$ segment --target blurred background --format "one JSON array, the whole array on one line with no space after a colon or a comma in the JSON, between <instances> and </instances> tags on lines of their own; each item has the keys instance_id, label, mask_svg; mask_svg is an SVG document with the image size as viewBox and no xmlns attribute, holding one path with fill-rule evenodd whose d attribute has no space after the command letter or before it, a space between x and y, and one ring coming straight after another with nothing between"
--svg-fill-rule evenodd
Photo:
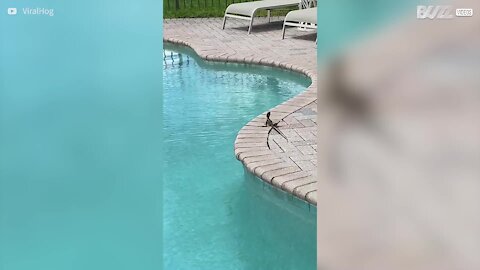
<instances>
[{"instance_id":1,"label":"blurred background","mask_svg":"<svg viewBox=\"0 0 480 270\"><path fill-rule=\"evenodd\" d=\"M321 80L319 87L319 138L318 239L318 269L334 270L341 269L423 269L480 269L480 216L480 18L477 13L480 2L474 0L456 1L345 1L319 1L318 55ZM473 16L459 17L455 12L459 8L473 9Z\"/></svg>"},{"instance_id":2,"label":"blurred background","mask_svg":"<svg viewBox=\"0 0 480 270\"><path fill-rule=\"evenodd\" d=\"M42 269L59 270L74 269L162 269L162 237L162 136L162 5L158 0L130 1L95 1L24 0L20 1L0 1L0 270ZM23 14L24 8L53 10L53 16ZM17 8L17 15L8 15L7 8Z\"/></svg>"}]
</instances>

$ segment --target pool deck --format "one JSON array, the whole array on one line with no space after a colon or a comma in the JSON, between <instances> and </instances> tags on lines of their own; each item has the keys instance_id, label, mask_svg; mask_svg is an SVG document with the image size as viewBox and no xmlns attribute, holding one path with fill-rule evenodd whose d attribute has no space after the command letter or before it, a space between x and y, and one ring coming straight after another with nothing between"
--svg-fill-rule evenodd
<instances>
[{"instance_id":1,"label":"pool deck","mask_svg":"<svg viewBox=\"0 0 480 270\"><path fill-rule=\"evenodd\" d=\"M270 109L271 117L274 122L281 121L278 126L288 140L274 131L270 132L270 127L264 127L267 111L251 120L239 131L234 146L235 154L238 160L242 162L246 169L264 181L301 199L313 205L317 205L317 185L316 168L317 142L316 138L317 130L317 72L315 32L302 32L294 28L287 29L285 39L281 39L283 18L273 17L271 23L267 23L266 18L257 18L251 34L247 35L248 21L230 19L227 22L225 30L221 29L223 18L182 19L172 19L164 20L164 41L189 46L202 58L210 61L231 62L263 65L282 68L302 73L312 79L312 84L300 94Z\"/></svg>"}]
</instances>

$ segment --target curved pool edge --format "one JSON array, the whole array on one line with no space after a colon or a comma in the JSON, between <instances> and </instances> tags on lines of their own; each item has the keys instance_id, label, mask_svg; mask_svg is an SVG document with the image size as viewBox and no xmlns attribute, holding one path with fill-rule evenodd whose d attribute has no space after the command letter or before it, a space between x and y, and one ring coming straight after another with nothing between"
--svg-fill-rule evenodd
<instances>
[{"instance_id":1,"label":"curved pool edge","mask_svg":"<svg viewBox=\"0 0 480 270\"><path fill-rule=\"evenodd\" d=\"M265 125L266 117L266 111L253 119L240 129L234 143L234 150L236 158L240 161L249 172L265 182L298 198L310 204L317 205L316 186L316 180L314 175L303 170L298 166L292 166L292 164L279 157L277 152L269 148L268 144L269 134L269 129L261 126ZM162 41L174 44L186 46L190 48L201 58L207 61L236 63L245 64L254 64L282 69L300 73L310 78L312 84L299 94L268 110L272 115L272 120L276 122L284 119L290 115L313 103L317 100L317 75L316 71L290 63L273 60L266 57L262 58L258 57L244 57L232 54L213 51L208 53L204 53L196 49L194 45L186 41L174 38L168 38L164 37Z\"/></svg>"}]
</instances>

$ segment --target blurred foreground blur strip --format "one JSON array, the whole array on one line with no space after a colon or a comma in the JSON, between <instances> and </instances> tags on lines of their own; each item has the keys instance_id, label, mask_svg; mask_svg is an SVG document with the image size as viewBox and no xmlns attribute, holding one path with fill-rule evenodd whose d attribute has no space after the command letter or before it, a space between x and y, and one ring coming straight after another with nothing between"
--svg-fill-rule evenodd
<instances>
[{"instance_id":1,"label":"blurred foreground blur strip","mask_svg":"<svg viewBox=\"0 0 480 270\"><path fill-rule=\"evenodd\" d=\"M317 193L318 225L318 269L333 270L397 270L476 270L480 269L480 148L480 16L456 17L447 20L417 19L415 2L408 16L385 29L381 28L337 55L319 84L318 115L318 166L319 184ZM448 1L452 7L480 10L480 1Z\"/></svg>"}]
</instances>

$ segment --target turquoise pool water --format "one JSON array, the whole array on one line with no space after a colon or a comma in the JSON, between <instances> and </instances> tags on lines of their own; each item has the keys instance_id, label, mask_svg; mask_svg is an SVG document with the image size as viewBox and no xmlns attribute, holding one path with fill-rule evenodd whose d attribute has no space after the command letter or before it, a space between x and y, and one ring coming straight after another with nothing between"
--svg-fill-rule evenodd
<instances>
[{"instance_id":1,"label":"turquoise pool water","mask_svg":"<svg viewBox=\"0 0 480 270\"><path fill-rule=\"evenodd\" d=\"M244 172L242 164L234 158L233 144L238 130L254 117L304 90L310 83L309 79L301 75L270 68L230 64L208 63L201 60L189 49L166 45L167 56L173 51L182 55L181 59L175 55L173 60L168 57L164 71L164 125L166 162L164 172L164 262L166 270L206 269L211 270L246 269L290 269L307 270L316 268L316 213L308 205L272 188Z\"/></svg>"}]
</instances>

